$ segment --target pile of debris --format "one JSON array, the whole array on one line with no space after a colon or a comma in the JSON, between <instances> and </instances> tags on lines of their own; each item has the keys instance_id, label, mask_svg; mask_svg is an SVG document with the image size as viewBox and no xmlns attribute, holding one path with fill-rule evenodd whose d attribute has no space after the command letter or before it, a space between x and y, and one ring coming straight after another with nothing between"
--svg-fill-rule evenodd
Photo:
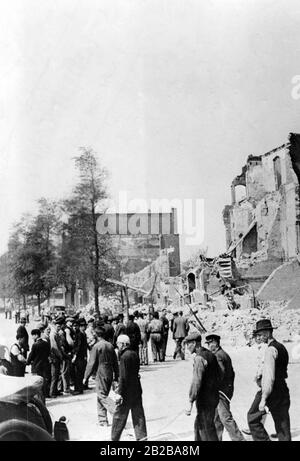
<instances>
[{"instance_id":1,"label":"pile of debris","mask_svg":"<svg viewBox=\"0 0 300 461\"><path fill-rule=\"evenodd\" d=\"M273 302L271 303L265 303L260 310L256 309L247 309L231 311L226 310L213 312L206 310L198 309L198 317L204 325L208 332L214 332L222 337L222 342L229 345L239 347L253 344L253 337L252 333L255 327L256 322L263 318L270 318L275 329L273 334L279 341L286 342L293 341L296 335L300 334L300 310L293 310L289 311L285 310L286 303L282 302L278 303Z\"/></svg>"}]
</instances>

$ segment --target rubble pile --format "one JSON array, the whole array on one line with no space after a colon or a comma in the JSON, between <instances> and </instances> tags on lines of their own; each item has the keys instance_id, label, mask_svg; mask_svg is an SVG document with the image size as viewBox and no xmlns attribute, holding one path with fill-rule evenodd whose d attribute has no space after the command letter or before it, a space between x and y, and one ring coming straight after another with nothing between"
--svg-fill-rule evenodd
<instances>
[{"instance_id":1,"label":"rubble pile","mask_svg":"<svg viewBox=\"0 0 300 461\"><path fill-rule=\"evenodd\" d=\"M251 254L243 253L240 258L237 264L238 269L247 269L253 266L259 262L266 261L268 256L267 257L267 252L265 248L263 248L263 249L256 252L252 252Z\"/></svg>"},{"instance_id":2,"label":"rubble pile","mask_svg":"<svg viewBox=\"0 0 300 461\"><path fill-rule=\"evenodd\" d=\"M253 341L252 333L255 327L256 322L263 318L270 318L275 329L273 334L279 341L286 342L293 341L296 336L300 333L300 310L287 311L285 308L286 303L282 302L277 303L273 302L271 303L265 303L260 310L256 309L230 311L226 310L213 312L199 309L198 314L199 318L209 333L213 332L222 336L222 342L237 347L251 345Z\"/></svg>"}]
</instances>

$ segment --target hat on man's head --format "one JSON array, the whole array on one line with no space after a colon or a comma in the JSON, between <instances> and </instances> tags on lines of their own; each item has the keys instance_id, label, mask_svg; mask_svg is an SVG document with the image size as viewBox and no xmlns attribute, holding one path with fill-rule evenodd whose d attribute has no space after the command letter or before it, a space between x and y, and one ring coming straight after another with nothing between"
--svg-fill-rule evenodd
<instances>
[{"instance_id":1,"label":"hat on man's head","mask_svg":"<svg viewBox=\"0 0 300 461\"><path fill-rule=\"evenodd\" d=\"M200 333L198 332L193 332L191 333L184 339L184 343L190 342L194 341L199 342L202 340L202 337Z\"/></svg>"},{"instance_id":2,"label":"hat on man's head","mask_svg":"<svg viewBox=\"0 0 300 461\"><path fill-rule=\"evenodd\" d=\"M217 341L219 344L221 337L219 335L215 334L211 333L213 334L208 334L206 337L206 341L204 342L209 343L212 341Z\"/></svg>"},{"instance_id":3,"label":"hat on man's head","mask_svg":"<svg viewBox=\"0 0 300 461\"><path fill-rule=\"evenodd\" d=\"M263 319L256 322L256 327L254 331L253 330L253 335L255 335L259 332L265 330L272 330L277 328L278 327L273 327L271 323L270 319Z\"/></svg>"},{"instance_id":4,"label":"hat on man's head","mask_svg":"<svg viewBox=\"0 0 300 461\"><path fill-rule=\"evenodd\" d=\"M79 326L87 326L87 322L86 322L85 318L80 318L78 324L79 322Z\"/></svg>"},{"instance_id":5,"label":"hat on man's head","mask_svg":"<svg viewBox=\"0 0 300 461\"><path fill-rule=\"evenodd\" d=\"M69 316L69 318L68 316L65 320L65 322L74 322L74 318Z\"/></svg>"}]
</instances>

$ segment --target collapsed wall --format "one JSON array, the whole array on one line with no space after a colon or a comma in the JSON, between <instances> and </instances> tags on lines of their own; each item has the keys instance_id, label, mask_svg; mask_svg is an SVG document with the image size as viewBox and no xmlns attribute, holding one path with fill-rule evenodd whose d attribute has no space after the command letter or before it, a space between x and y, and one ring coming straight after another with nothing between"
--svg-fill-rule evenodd
<instances>
[{"instance_id":1,"label":"collapsed wall","mask_svg":"<svg viewBox=\"0 0 300 461\"><path fill-rule=\"evenodd\" d=\"M231 254L235 259L238 268L243 279L252 284L254 289L258 291L273 271L284 263L296 259L300 249L300 190L299 186L300 174L300 135L291 133L289 138L289 142L262 155L258 156L250 155L240 175L234 179L231 186L232 196L232 205L226 205L223 212L223 218L226 230L227 254ZM284 278L284 271L280 271ZM239 188L239 197L236 195Z\"/></svg>"}]
</instances>

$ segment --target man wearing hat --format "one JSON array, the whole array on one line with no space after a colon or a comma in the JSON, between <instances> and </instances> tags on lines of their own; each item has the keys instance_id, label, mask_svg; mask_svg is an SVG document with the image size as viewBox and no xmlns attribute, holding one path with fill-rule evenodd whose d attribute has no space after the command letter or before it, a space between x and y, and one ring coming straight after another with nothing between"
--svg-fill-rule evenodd
<instances>
[{"instance_id":1,"label":"man wearing hat","mask_svg":"<svg viewBox=\"0 0 300 461\"><path fill-rule=\"evenodd\" d=\"M84 387L83 380L85 372L87 361L87 352L88 348L87 339L85 332L87 324L85 318L80 318L78 321L79 329L76 333L74 343L74 355L72 361L74 365L74 390L73 395L78 395L83 393Z\"/></svg>"},{"instance_id":2,"label":"man wearing hat","mask_svg":"<svg viewBox=\"0 0 300 461\"><path fill-rule=\"evenodd\" d=\"M23 315L20 319L20 324L17 330L17 334L18 336L22 336L24 339L23 341L24 357L27 358L27 354L29 350L29 336L26 327L26 317L24 316Z\"/></svg>"},{"instance_id":3,"label":"man wearing hat","mask_svg":"<svg viewBox=\"0 0 300 461\"><path fill-rule=\"evenodd\" d=\"M268 408L273 418L277 435L279 441L291 441L290 424L289 412L290 400L289 390L286 383L287 374L287 370L289 359L288 353L285 347L273 338L273 327L269 319L262 319L257 322L253 335L260 341L267 344L265 354L261 380L260 389L257 393L247 416L249 428L254 441L269 441L270 439L268 434L263 426L262 419L266 412L266 408Z\"/></svg>"},{"instance_id":4,"label":"man wearing hat","mask_svg":"<svg viewBox=\"0 0 300 461\"><path fill-rule=\"evenodd\" d=\"M97 343L95 344L90 353L89 361L87 365L84 377L84 382L87 382L92 373L96 370L96 377L95 381L96 383L97 401L98 423L101 426L108 426L107 411L106 407L108 394L109 394L113 381L117 381L119 374L117 357L113 345L104 339L105 335L105 329L101 322L96 322L95 329L98 339Z\"/></svg>"},{"instance_id":5,"label":"man wearing hat","mask_svg":"<svg viewBox=\"0 0 300 461\"><path fill-rule=\"evenodd\" d=\"M217 435L216 429L214 421L217 407L219 400L219 373L217 360L214 354L202 346L202 340L200 332L192 332L186 337L184 341L190 353L195 354L194 361L192 382L189 393L190 407L186 412L188 416L191 414L193 403L196 402L197 414L194 425L194 433L195 441L219 441Z\"/></svg>"},{"instance_id":6,"label":"man wearing hat","mask_svg":"<svg viewBox=\"0 0 300 461\"><path fill-rule=\"evenodd\" d=\"M61 348L61 342L59 332L61 328L63 323L63 319L58 318L52 322L51 331L49 336L50 340L50 353L51 373L50 396L50 398L56 398L58 394L59 396L58 385L61 365L63 360L63 352Z\"/></svg>"},{"instance_id":7,"label":"man wearing hat","mask_svg":"<svg viewBox=\"0 0 300 461\"><path fill-rule=\"evenodd\" d=\"M31 349L30 353L27 359L27 365L31 365L31 373L43 377L43 384L41 397L44 402L48 392L47 388L49 376L49 362L50 348L50 344L41 338L41 330L36 328L31 331L31 335L34 342Z\"/></svg>"},{"instance_id":8,"label":"man wearing hat","mask_svg":"<svg viewBox=\"0 0 300 461\"><path fill-rule=\"evenodd\" d=\"M232 441L246 441L242 433L239 429L232 415L230 407L230 402L232 398L234 389L234 383L235 373L232 366L232 362L230 356L224 351L220 345L221 336L215 334L210 334L206 336L206 343L208 344L208 348L216 357L219 367L219 375L220 379L219 384L219 401L215 418L215 424L219 441L222 441L224 426Z\"/></svg>"}]
</instances>

